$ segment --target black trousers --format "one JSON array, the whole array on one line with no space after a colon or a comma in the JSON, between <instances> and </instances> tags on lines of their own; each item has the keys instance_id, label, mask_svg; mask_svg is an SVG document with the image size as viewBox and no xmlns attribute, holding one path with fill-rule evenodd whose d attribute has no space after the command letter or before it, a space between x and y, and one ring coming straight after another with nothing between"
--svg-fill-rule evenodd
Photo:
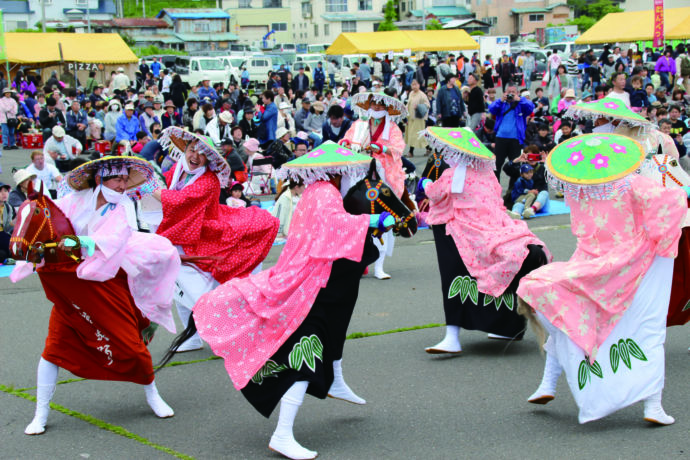
<instances>
[{"instance_id":1,"label":"black trousers","mask_svg":"<svg viewBox=\"0 0 690 460\"><path fill-rule=\"evenodd\" d=\"M506 159L512 161L520 155L521 151L521 145L517 139L496 137L495 142L495 147L494 151L496 158L496 171L495 171L497 178L500 182L500 176L501 170Z\"/></svg>"},{"instance_id":2,"label":"black trousers","mask_svg":"<svg viewBox=\"0 0 690 460\"><path fill-rule=\"evenodd\" d=\"M460 127L460 116L447 116L449 117L444 117L441 119L442 127L446 127L455 128Z\"/></svg>"}]
</instances>

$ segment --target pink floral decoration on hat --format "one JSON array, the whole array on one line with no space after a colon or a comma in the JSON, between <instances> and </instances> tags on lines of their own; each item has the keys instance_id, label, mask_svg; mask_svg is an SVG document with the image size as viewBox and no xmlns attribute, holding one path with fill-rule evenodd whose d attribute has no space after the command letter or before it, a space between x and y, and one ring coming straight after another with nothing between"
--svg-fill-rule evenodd
<instances>
[{"instance_id":1,"label":"pink floral decoration on hat","mask_svg":"<svg viewBox=\"0 0 690 460\"><path fill-rule=\"evenodd\" d=\"M604 102L604 107L611 109L617 109L620 107L619 104L618 104L614 102L606 102L605 104Z\"/></svg>"},{"instance_id":2,"label":"pink floral decoration on hat","mask_svg":"<svg viewBox=\"0 0 690 460\"><path fill-rule=\"evenodd\" d=\"M462 133L459 131L451 131L449 134L449 136L455 139L459 139L463 137Z\"/></svg>"},{"instance_id":3,"label":"pink floral decoration on hat","mask_svg":"<svg viewBox=\"0 0 690 460\"><path fill-rule=\"evenodd\" d=\"M627 150L625 146L614 143L611 143L610 145L615 153L627 153Z\"/></svg>"},{"instance_id":4,"label":"pink floral decoration on hat","mask_svg":"<svg viewBox=\"0 0 690 460\"><path fill-rule=\"evenodd\" d=\"M477 139L473 138L471 139L470 140L470 144L473 146L479 148L481 144L480 143Z\"/></svg>"},{"instance_id":5,"label":"pink floral decoration on hat","mask_svg":"<svg viewBox=\"0 0 690 460\"><path fill-rule=\"evenodd\" d=\"M336 153L339 153L340 155L347 156L352 156L353 154L352 152L348 150L341 147L337 149L336 148Z\"/></svg>"},{"instance_id":6,"label":"pink floral decoration on hat","mask_svg":"<svg viewBox=\"0 0 690 460\"><path fill-rule=\"evenodd\" d=\"M323 149L320 149L310 152L308 155L309 158L316 158L326 153Z\"/></svg>"},{"instance_id":7,"label":"pink floral decoration on hat","mask_svg":"<svg viewBox=\"0 0 690 460\"><path fill-rule=\"evenodd\" d=\"M580 162L584 160L584 157L581 151L575 151L573 152L572 152L570 157L567 161L573 165L574 166L575 166Z\"/></svg>"},{"instance_id":8,"label":"pink floral decoration on hat","mask_svg":"<svg viewBox=\"0 0 690 460\"><path fill-rule=\"evenodd\" d=\"M591 160L590 159L590 163L594 165L595 169L607 168L609 166L608 163L609 157L603 155L599 153L597 153L595 157Z\"/></svg>"}]
</instances>

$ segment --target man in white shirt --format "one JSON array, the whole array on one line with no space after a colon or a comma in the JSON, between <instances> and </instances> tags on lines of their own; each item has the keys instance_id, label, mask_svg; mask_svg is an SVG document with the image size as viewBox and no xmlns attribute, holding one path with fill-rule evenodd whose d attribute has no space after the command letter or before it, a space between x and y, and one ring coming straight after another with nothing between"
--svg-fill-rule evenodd
<instances>
[{"instance_id":1,"label":"man in white shirt","mask_svg":"<svg viewBox=\"0 0 690 460\"><path fill-rule=\"evenodd\" d=\"M213 118L206 126L206 133L212 140L216 147L220 147L223 140L232 139L231 130L231 125L233 121L233 115L228 111L223 111L218 116Z\"/></svg>"},{"instance_id":2,"label":"man in white shirt","mask_svg":"<svg viewBox=\"0 0 690 460\"><path fill-rule=\"evenodd\" d=\"M112 78L111 85L111 90L119 89L120 90L124 90L130 86L130 80L128 76L124 72L124 68L120 67L117 70L118 73Z\"/></svg>"},{"instance_id":3,"label":"man in white shirt","mask_svg":"<svg viewBox=\"0 0 690 460\"><path fill-rule=\"evenodd\" d=\"M59 171L64 172L71 170L69 161L77 157L82 152L82 145L78 140L66 134L64 129L60 126L55 126L52 130L52 136L45 142L43 151L46 163L56 165Z\"/></svg>"},{"instance_id":4,"label":"man in white shirt","mask_svg":"<svg viewBox=\"0 0 690 460\"><path fill-rule=\"evenodd\" d=\"M549 66L550 72L550 77L553 78L557 73L558 67L562 64L562 60L559 54L555 51L554 51L548 59Z\"/></svg>"},{"instance_id":5,"label":"man in white shirt","mask_svg":"<svg viewBox=\"0 0 690 460\"><path fill-rule=\"evenodd\" d=\"M607 94L607 97L619 99L625 103L627 107L630 107L630 97L629 93L625 91L626 78L626 74L622 72L616 72L611 76L612 86L612 91Z\"/></svg>"},{"instance_id":6,"label":"man in white shirt","mask_svg":"<svg viewBox=\"0 0 690 460\"><path fill-rule=\"evenodd\" d=\"M172 82L172 78L168 69L164 69L163 72L164 75L162 81L161 88L161 92L165 100L169 99L170 95L170 86Z\"/></svg>"},{"instance_id":7,"label":"man in white shirt","mask_svg":"<svg viewBox=\"0 0 690 460\"><path fill-rule=\"evenodd\" d=\"M63 177L55 166L45 162L45 157L42 151L38 150L31 151L31 158L32 164L25 169L30 173L36 175L36 179L34 179L34 187L37 191L42 182L44 192L45 191L50 191L51 198L57 198L57 183L61 181Z\"/></svg>"}]
</instances>

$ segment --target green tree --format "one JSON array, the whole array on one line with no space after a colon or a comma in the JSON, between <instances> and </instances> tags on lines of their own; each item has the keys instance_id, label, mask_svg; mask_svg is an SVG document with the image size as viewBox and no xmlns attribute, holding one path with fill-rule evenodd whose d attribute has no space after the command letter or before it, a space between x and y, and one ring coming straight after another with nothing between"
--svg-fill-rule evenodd
<instances>
[{"instance_id":1,"label":"green tree","mask_svg":"<svg viewBox=\"0 0 690 460\"><path fill-rule=\"evenodd\" d=\"M471 31L469 35L474 36L482 36L486 34L482 31L480 30Z\"/></svg>"},{"instance_id":2,"label":"green tree","mask_svg":"<svg viewBox=\"0 0 690 460\"><path fill-rule=\"evenodd\" d=\"M597 20L591 17L586 15L582 15L574 19L568 20L567 25L576 25L579 32L583 32L587 30L593 26L597 21Z\"/></svg>"},{"instance_id":3,"label":"green tree","mask_svg":"<svg viewBox=\"0 0 690 460\"><path fill-rule=\"evenodd\" d=\"M586 13L587 4L587 0L567 0L567 4L573 9L574 17L578 17Z\"/></svg>"},{"instance_id":4,"label":"green tree","mask_svg":"<svg viewBox=\"0 0 690 460\"><path fill-rule=\"evenodd\" d=\"M442 30L443 28L442 24L436 19L431 19L426 25L426 30Z\"/></svg>"},{"instance_id":5,"label":"green tree","mask_svg":"<svg viewBox=\"0 0 690 460\"><path fill-rule=\"evenodd\" d=\"M590 4L586 7L586 15L591 17L598 21L608 14L611 13L621 12L625 11L618 6L613 4L611 0L598 0L597 2Z\"/></svg>"},{"instance_id":6,"label":"green tree","mask_svg":"<svg viewBox=\"0 0 690 460\"><path fill-rule=\"evenodd\" d=\"M388 0L385 7L384 12L384 21L379 24L377 31L393 31L398 30L394 23L397 19L397 15L394 0Z\"/></svg>"}]
</instances>

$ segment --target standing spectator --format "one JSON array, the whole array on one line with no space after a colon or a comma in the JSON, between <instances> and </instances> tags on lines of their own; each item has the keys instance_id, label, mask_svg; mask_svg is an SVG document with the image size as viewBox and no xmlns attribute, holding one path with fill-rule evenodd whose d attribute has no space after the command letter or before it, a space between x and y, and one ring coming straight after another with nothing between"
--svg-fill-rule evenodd
<instances>
[{"instance_id":1,"label":"standing spectator","mask_svg":"<svg viewBox=\"0 0 690 460\"><path fill-rule=\"evenodd\" d=\"M523 63L522 67L525 85L528 89L531 87L532 77L535 70L536 65L534 56L532 55L531 51L527 50L523 59Z\"/></svg>"},{"instance_id":2,"label":"standing spectator","mask_svg":"<svg viewBox=\"0 0 690 460\"><path fill-rule=\"evenodd\" d=\"M577 51L573 51L570 56L566 63L566 67L568 78L568 88L574 89L575 91L579 91L579 66L578 62L579 58Z\"/></svg>"},{"instance_id":3,"label":"standing spectator","mask_svg":"<svg viewBox=\"0 0 690 460\"><path fill-rule=\"evenodd\" d=\"M0 263L6 264L11 261L9 248L10 238L13 231L16 217L16 213L14 209L9 203L8 201L11 188L9 185L0 182Z\"/></svg>"},{"instance_id":4,"label":"standing spectator","mask_svg":"<svg viewBox=\"0 0 690 460\"><path fill-rule=\"evenodd\" d=\"M417 70L416 68L414 80L417 81L422 91L425 89L425 78L424 67L425 63L424 60L419 60L418 63Z\"/></svg>"},{"instance_id":5,"label":"standing spectator","mask_svg":"<svg viewBox=\"0 0 690 460\"><path fill-rule=\"evenodd\" d=\"M461 93L456 84L456 78L453 74L446 77L446 84L439 89L437 99L437 111L443 127L459 127L462 115L465 113L465 107Z\"/></svg>"},{"instance_id":6,"label":"standing spectator","mask_svg":"<svg viewBox=\"0 0 690 460\"><path fill-rule=\"evenodd\" d=\"M116 125L116 135L115 140L118 145L121 141L126 141L133 145L137 140L136 134L140 131L140 122L134 114L135 110L134 105L130 103L125 106L123 114L118 119Z\"/></svg>"},{"instance_id":7,"label":"standing spectator","mask_svg":"<svg viewBox=\"0 0 690 460\"><path fill-rule=\"evenodd\" d=\"M292 84L292 88L293 92L297 93L299 91L306 92L309 88L309 81L308 77L305 73L305 69L306 68L302 67L298 70L298 74L293 78Z\"/></svg>"},{"instance_id":8,"label":"standing spectator","mask_svg":"<svg viewBox=\"0 0 690 460\"><path fill-rule=\"evenodd\" d=\"M618 99L622 101L629 107L631 106L631 102L629 93L625 89L626 78L626 74L621 72L617 72L612 75L611 79L612 87L612 91L606 97L614 98Z\"/></svg>"},{"instance_id":9,"label":"standing spectator","mask_svg":"<svg viewBox=\"0 0 690 460\"><path fill-rule=\"evenodd\" d=\"M176 74L172 78L172 82L170 85L170 99L180 112L181 112L187 98L188 91L185 85L182 81L180 75Z\"/></svg>"},{"instance_id":10,"label":"standing spectator","mask_svg":"<svg viewBox=\"0 0 690 460\"><path fill-rule=\"evenodd\" d=\"M159 78L161 69L161 65L158 58L154 56L153 61L151 65L151 71L155 79Z\"/></svg>"},{"instance_id":11,"label":"standing spectator","mask_svg":"<svg viewBox=\"0 0 690 460\"><path fill-rule=\"evenodd\" d=\"M98 82L95 77L96 77L96 72L94 71L90 71L89 74L84 91L84 93L88 96L89 96L93 93L94 89L98 86Z\"/></svg>"},{"instance_id":12,"label":"standing spectator","mask_svg":"<svg viewBox=\"0 0 690 460\"><path fill-rule=\"evenodd\" d=\"M549 97L553 106L555 107L560 99L560 96L563 90L568 88L568 80L569 82L566 66L562 64L558 66L556 74L551 80L549 84Z\"/></svg>"},{"instance_id":13,"label":"standing spectator","mask_svg":"<svg viewBox=\"0 0 690 460\"><path fill-rule=\"evenodd\" d=\"M314 85L319 93L322 93L324 88L325 82L325 73L320 60L313 72L313 77Z\"/></svg>"},{"instance_id":14,"label":"standing spectator","mask_svg":"<svg viewBox=\"0 0 690 460\"><path fill-rule=\"evenodd\" d=\"M690 95L690 54L685 46L681 50L681 51L676 59L676 74L682 78L682 85L687 95ZM683 45L681 44L679 48Z\"/></svg>"},{"instance_id":15,"label":"standing spectator","mask_svg":"<svg viewBox=\"0 0 690 460\"><path fill-rule=\"evenodd\" d=\"M274 93L271 91L264 91L261 96L262 101L264 106L264 110L261 116L261 124L264 127L262 136L258 139L261 144L266 146L276 139L278 109L274 102Z\"/></svg>"},{"instance_id":16,"label":"standing spectator","mask_svg":"<svg viewBox=\"0 0 690 460\"><path fill-rule=\"evenodd\" d=\"M169 69L163 69L163 77L161 82L161 86L160 90L164 100L170 99L170 91L171 91L170 87L172 83L172 78Z\"/></svg>"},{"instance_id":17,"label":"standing spectator","mask_svg":"<svg viewBox=\"0 0 690 460\"><path fill-rule=\"evenodd\" d=\"M561 56L555 51L548 57L547 61L551 79L557 74L558 68L562 63Z\"/></svg>"},{"instance_id":18,"label":"standing spectator","mask_svg":"<svg viewBox=\"0 0 690 460\"><path fill-rule=\"evenodd\" d=\"M329 79L329 82L331 89L335 89L336 86L335 77L337 70L337 61L334 59L328 62L327 70Z\"/></svg>"},{"instance_id":19,"label":"standing spectator","mask_svg":"<svg viewBox=\"0 0 690 460\"><path fill-rule=\"evenodd\" d=\"M500 174L503 164L507 158L512 161L520 155L522 146L525 140L526 124L526 120L531 114L534 109L534 105L529 99L522 97L518 97L517 87L512 84L507 87L500 100L495 101L489 106L489 111L495 118L495 126L496 136L495 141L496 175L500 182Z\"/></svg>"},{"instance_id":20,"label":"standing spectator","mask_svg":"<svg viewBox=\"0 0 690 460\"><path fill-rule=\"evenodd\" d=\"M151 70L149 66L146 62L142 60L139 66L139 72L141 76L142 80L146 80L151 72ZM153 76L152 73L151 76Z\"/></svg>"},{"instance_id":21,"label":"standing spectator","mask_svg":"<svg viewBox=\"0 0 690 460\"><path fill-rule=\"evenodd\" d=\"M115 90L123 91L130 86L130 81L129 77L125 73L124 68L120 67L117 70L117 74L112 78L111 83L111 94Z\"/></svg>"},{"instance_id":22,"label":"standing spectator","mask_svg":"<svg viewBox=\"0 0 690 460\"><path fill-rule=\"evenodd\" d=\"M15 144L15 129L17 125L17 119L18 105L16 101L13 97L15 90L8 86L3 89L3 96L0 100L0 122L2 130L2 139L3 149L8 150L16 149L18 148Z\"/></svg>"},{"instance_id":23,"label":"standing spectator","mask_svg":"<svg viewBox=\"0 0 690 460\"><path fill-rule=\"evenodd\" d=\"M661 57L656 61L655 66L655 72L660 75L661 80L661 84L666 87L669 92L672 88L672 81L676 73L676 65L675 61L672 57L672 50L667 49Z\"/></svg>"},{"instance_id":24,"label":"standing spectator","mask_svg":"<svg viewBox=\"0 0 690 460\"><path fill-rule=\"evenodd\" d=\"M511 82L512 78L516 71L515 65L511 57L507 55L506 51L504 50L500 59L497 65L497 71L501 79L502 87L504 93L507 85Z\"/></svg>"},{"instance_id":25,"label":"standing spectator","mask_svg":"<svg viewBox=\"0 0 690 460\"><path fill-rule=\"evenodd\" d=\"M470 90L468 100L467 108L469 116L468 127L474 131L477 127L486 109L483 90L478 86L478 76L474 73L469 75L467 80Z\"/></svg>"},{"instance_id":26,"label":"standing spectator","mask_svg":"<svg viewBox=\"0 0 690 460\"><path fill-rule=\"evenodd\" d=\"M86 129L88 126L87 114L81 109L80 103L75 99L71 104L70 109L65 116L66 122L65 129L67 134L73 137L79 141L83 150L86 146Z\"/></svg>"},{"instance_id":27,"label":"standing spectator","mask_svg":"<svg viewBox=\"0 0 690 460\"><path fill-rule=\"evenodd\" d=\"M424 92L420 90L420 83L416 78L411 85L411 90L408 97L407 106L408 113L407 124L405 131L405 142L409 148L409 157L414 157L414 148L423 149L427 147L427 143L424 137L419 136L420 131L424 130L426 126L426 121L429 115L430 103Z\"/></svg>"},{"instance_id":28,"label":"standing spectator","mask_svg":"<svg viewBox=\"0 0 690 460\"><path fill-rule=\"evenodd\" d=\"M388 58L386 57L382 62L381 64L382 68L383 82L384 86L388 86L390 80L393 73L392 67L390 62Z\"/></svg>"},{"instance_id":29,"label":"standing spectator","mask_svg":"<svg viewBox=\"0 0 690 460\"><path fill-rule=\"evenodd\" d=\"M374 78L377 78L381 81L383 81L383 70L381 62L379 58L375 57L371 60L373 60L372 65L372 73Z\"/></svg>"},{"instance_id":30,"label":"standing spectator","mask_svg":"<svg viewBox=\"0 0 690 460\"><path fill-rule=\"evenodd\" d=\"M342 139L351 126L352 120L345 118L344 110L340 105L334 104L328 110L327 114L328 120L322 125L322 136L323 142L329 141L338 142Z\"/></svg>"},{"instance_id":31,"label":"standing spectator","mask_svg":"<svg viewBox=\"0 0 690 460\"><path fill-rule=\"evenodd\" d=\"M362 58L362 61L359 66L360 75L360 79L367 89L371 87L371 67L367 63L367 58Z\"/></svg>"}]
</instances>

